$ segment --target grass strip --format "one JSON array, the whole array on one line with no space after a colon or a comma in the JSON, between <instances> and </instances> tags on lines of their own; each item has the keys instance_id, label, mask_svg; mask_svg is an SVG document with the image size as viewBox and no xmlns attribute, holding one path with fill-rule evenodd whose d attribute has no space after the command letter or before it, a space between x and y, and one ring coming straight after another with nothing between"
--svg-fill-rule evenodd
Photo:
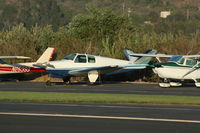
<instances>
[{"instance_id":1,"label":"grass strip","mask_svg":"<svg viewBox=\"0 0 200 133\"><path fill-rule=\"evenodd\" d=\"M45 92L25 92L5 91L6 92L1 91L0 94L0 101L7 101L28 102L58 102L79 103L132 103L153 104L181 104L200 105L200 97L196 96L183 96L163 95L148 95L128 94L113 94L93 93L65 93Z\"/></svg>"}]
</instances>

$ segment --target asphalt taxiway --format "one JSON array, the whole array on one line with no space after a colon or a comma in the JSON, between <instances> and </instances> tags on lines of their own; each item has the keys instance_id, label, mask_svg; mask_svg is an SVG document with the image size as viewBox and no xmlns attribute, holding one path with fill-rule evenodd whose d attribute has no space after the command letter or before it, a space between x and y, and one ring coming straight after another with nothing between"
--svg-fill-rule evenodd
<instances>
[{"instance_id":1,"label":"asphalt taxiway","mask_svg":"<svg viewBox=\"0 0 200 133\"><path fill-rule=\"evenodd\" d=\"M102 93L123 94L137 94L158 95L170 95L191 96L200 96L200 88L196 88L193 84L185 85L182 87L160 88L158 84L136 83L116 83L118 82L112 83L104 83L104 84L88 86L86 83L74 83L70 85L63 85L63 83L55 83L51 86L46 86L44 82L1 82L0 85L0 91L22 91L43 92L56 92L77 93Z\"/></svg>"},{"instance_id":2,"label":"asphalt taxiway","mask_svg":"<svg viewBox=\"0 0 200 133\"><path fill-rule=\"evenodd\" d=\"M174 132L189 133L187 132L197 133L199 132L200 124L200 106L187 106L155 105L125 104L78 104L56 103L26 103L0 102L0 132L5 133L10 132L31 133L40 132L45 133L64 132L68 132L72 133L76 132L99 133L105 132L114 133L124 133L128 132L145 133L165 133Z\"/></svg>"}]
</instances>

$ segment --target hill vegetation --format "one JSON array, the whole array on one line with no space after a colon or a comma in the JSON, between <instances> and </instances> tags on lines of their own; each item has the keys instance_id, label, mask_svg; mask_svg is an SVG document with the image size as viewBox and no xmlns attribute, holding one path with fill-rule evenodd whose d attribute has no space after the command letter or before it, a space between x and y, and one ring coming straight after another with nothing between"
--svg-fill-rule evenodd
<instances>
[{"instance_id":1,"label":"hill vegetation","mask_svg":"<svg viewBox=\"0 0 200 133\"><path fill-rule=\"evenodd\" d=\"M200 18L200 0L114 0L42 0L1 0L0 3L0 48L1 55L21 55L32 56L35 60L47 46L52 46L57 48L58 58L62 58L66 54L73 52L87 52L93 54L98 54L112 57L123 58L121 51L123 49L130 49L136 52L142 52L148 49L158 49L160 53L177 54L195 54L199 52L200 48L199 40ZM160 11L171 11L172 15L171 15L165 19L160 18Z\"/></svg>"},{"instance_id":2,"label":"hill vegetation","mask_svg":"<svg viewBox=\"0 0 200 133\"><path fill-rule=\"evenodd\" d=\"M0 0L0 51L1 55L18 55L31 56L35 61L48 46L55 47L57 52L57 59L60 59L67 54L75 52L87 53L119 58L124 58L124 57L121 51L124 49L130 49L136 52L143 52L149 49L157 49L160 53L175 54L198 54L200 50L200 0L114 0L42 0ZM171 15L165 19L160 18L160 11L171 11Z\"/></svg>"}]
</instances>

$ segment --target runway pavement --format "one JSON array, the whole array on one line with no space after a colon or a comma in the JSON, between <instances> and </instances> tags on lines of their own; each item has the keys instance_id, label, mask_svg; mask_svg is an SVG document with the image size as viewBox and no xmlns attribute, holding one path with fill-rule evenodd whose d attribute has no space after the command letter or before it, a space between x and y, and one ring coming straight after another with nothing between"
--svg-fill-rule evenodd
<instances>
[{"instance_id":1,"label":"runway pavement","mask_svg":"<svg viewBox=\"0 0 200 133\"><path fill-rule=\"evenodd\" d=\"M100 133L104 132L115 133L127 133L131 132L140 133L163 133L176 132L187 133L189 132L194 133L198 133L200 128L200 106L187 106L155 105L125 104L77 104L55 103L22 103L4 102L0 102L0 132L5 133L11 132L28 133L26 132L32 133L39 132L43 133L66 132L74 133L75 132Z\"/></svg>"},{"instance_id":2,"label":"runway pavement","mask_svg":"<svg viewBox=\"0 0 200 133\"><path fill-rule=\"evenodd\" d=\"M46 86L45 83L41 82L1 82L0 85L0 91L23 91L44 92L57 92L78 93L102 93L123 94L138 94L159 95L172 95L193 96L200 96L200 88L196 88L193 84L189 84L182 87L160 88L157 84L137 83L116 83L118 82L112 83L106 83L99 85L89 86L85 83L74 83L71 85L64 85L61 83L55 83L54 85L50 86Z\"/></svg>"}]
</instances>

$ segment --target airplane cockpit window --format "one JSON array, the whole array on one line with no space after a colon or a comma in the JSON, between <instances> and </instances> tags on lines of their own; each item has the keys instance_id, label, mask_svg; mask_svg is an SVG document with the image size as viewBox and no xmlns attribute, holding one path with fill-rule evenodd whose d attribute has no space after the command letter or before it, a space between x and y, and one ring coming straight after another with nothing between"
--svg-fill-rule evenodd
<instances>
[{"instance_id":1,"label":"airplane cockpit window","mask_svg":"<svg viewBox=\"0 0 200 133\"><path fill-rule=\"evenodd\" d=\"M187 59L186 61L186 65L193 66L197 64L197 60Z\"/></svg>"},{"instance_id":2,"label":"airplane cockpit window","mask_svg":"<svg viewBox=\"0 0 200 133\"><path fill-rule=\"evenodd\" d=\"M86 63L87 59L86 61L86 56L84 55L78 55L75 60L75 63Z\"/></svg>"},{"instance_id":3,"label":"airplane cockpit window","mask_svg":"<svg viewBox=\"0 0 200 133\"><path fill-rule=\"evenodd\" d=\"M182 56L174 56L172 57L167 61L172 62L177 62L180 63L177 61L181 60Z\"/></svg>"},{"instance_id":4,"label":"airplane cockpit window","mask_svg":"<svg viewBox=\"0 0 200 133\"><path fill-rule=\"evenodd\" d=\"M62 59L69 60L73 60L76 55L77 54L70 54L66 56Z\"/></svg>"},{"instance_id":5,"label":"airplane cockpit window","mask_svg":"<svg viewBox=\"0 0 200 133\"><path fill-rule=\"evenodd\" d=\"M177 62L180 64L184 64L185 60L184 58L181 59Z\"/></svg>"},{"instance_id":6,"label":"airplane cockpit window","mask_svg":"<svg viewBox=\"0 0 200 133\"><path fill-rule=\"evenodd\" d=\"M88 56L88 62L91 63L95 63L95 57L93 56Z\"/></svg>"}]
</instances>

